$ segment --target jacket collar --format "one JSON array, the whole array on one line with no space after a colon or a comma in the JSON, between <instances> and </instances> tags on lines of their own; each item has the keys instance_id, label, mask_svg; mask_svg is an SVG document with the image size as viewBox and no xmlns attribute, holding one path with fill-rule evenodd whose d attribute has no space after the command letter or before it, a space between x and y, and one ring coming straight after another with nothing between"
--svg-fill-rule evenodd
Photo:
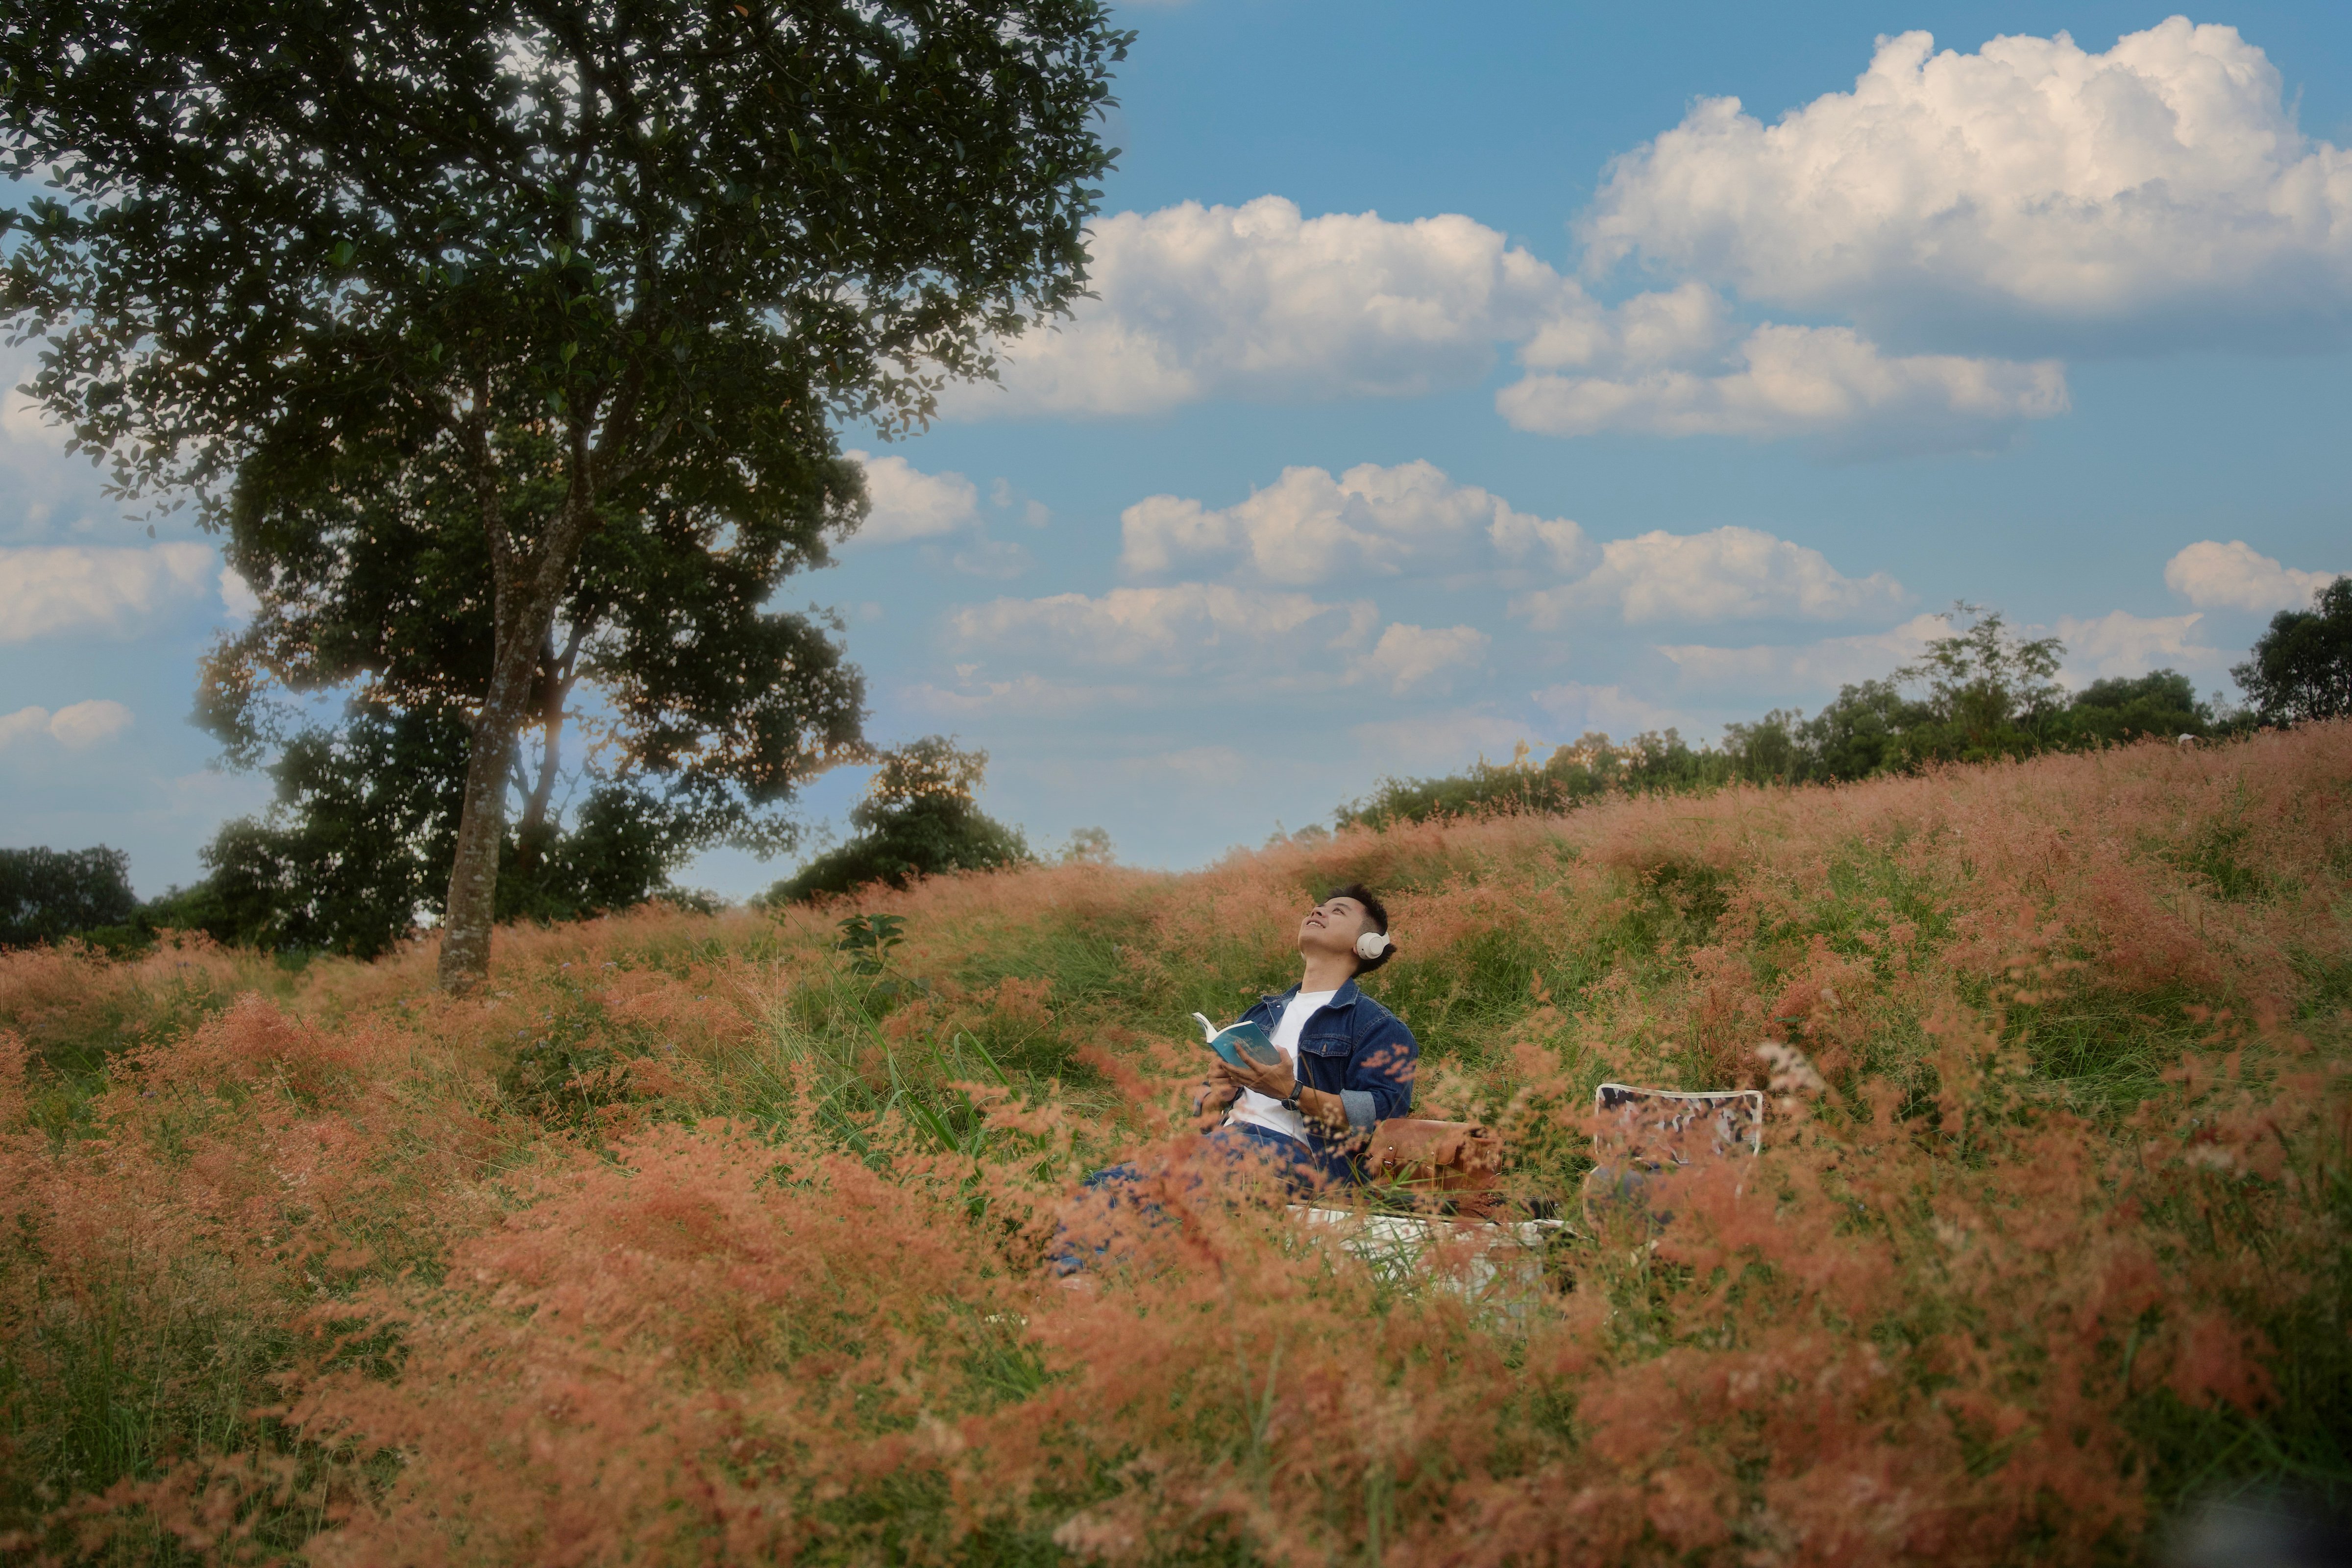
<instances>
[{"instance_id":1,"label":"jacket collar","mask_svg":"<svg viewBox=\"0 0 2352 1568\"><path fill-rule=\"evenodd\" d=\"M1321 1010L1335 1010L1351 1006L1361 995L1354 979L1350 976L1333 994ZM1285 1005L1300 992L1302 982L1278 994L1263 994L1260 1001L1268 1005L1281 1004Z\"/></svg>"}]
</instances>

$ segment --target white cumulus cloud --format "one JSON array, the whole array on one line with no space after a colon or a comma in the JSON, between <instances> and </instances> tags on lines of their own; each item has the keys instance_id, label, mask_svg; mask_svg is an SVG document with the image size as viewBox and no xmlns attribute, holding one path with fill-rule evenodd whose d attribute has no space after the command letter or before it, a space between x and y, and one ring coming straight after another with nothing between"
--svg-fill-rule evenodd
<instances>
[{"instance_id":1,"label":"white cumulus cloud","mask_svg":"<svg viewBox=\"0 0 2352 1568\"><path fill-rule=\"evenodd\" d=\"M1144 689L1133 684L1096 685L1075 681L1049 679L1031 674L1006 680L973 680L967 676L952 687L922 681L905 689L907 701L922 710L952 717L1010 715L1058 718L1113 705L1131 705L1145 700Z\"/></svg>"},{"instance_id":2,"label":"white cumulus cloud","mask_svg":"<svg viewBox=\"0 0 2352 1568\"><path fill-rule=\"evenodd\" d=\"M1930 639L1949 636L1952 629L1945 615L1922 614L1885 631L1816 640L1799 645L1759 645L1733 647L1701 645L1659 645L1657 650L1675 664L1685 689L1717 697L1832 690L1842 686L1884 678L1917 656Z\"/></svg>"},{"instance_id":3,"label":"white cumulus cloud","mask_svg":"<svg viewBox=\"0 0 2352 1568\"><path fill-rule=\"evenodd\" d=\"M1757 530L1731 526L1689 535L1659 531L1604 543L1593 541L1575 521L1525 513L1482 487L1457 483L1432 463L1419 461L1389 467L1363 463L1335 477L1321 468L1297 467L1233 507L1211 508L1193 498L1155 495L1124 511L1122 568L1130 576L1150 577L1206 568L1239 583L1307 586L1353 574L1511 587L1510 611L1549 631L1580 614L1610 613L1630 623L1752 619L1852 620L1895 611L1910 599L1899 583L1883 573L1858 578L1840 574L1820 552ZM1205 585L1190 582L1122 603L1153 606L1204 605ZM1076 601L1067 595L1062 600L1002 601L1031 605Z\"/></svg>"},{"instance_id":4,"label":"white cumulus cloud","mask_svg":"<svg viewBox=\"0 0 2352 1568\"><path fill-rule=\"evenodd\" d=\"M0 752L45 737L68 751L85 751L127 730L134 722L131 711L122 704L108 700L92 700L72 704L53 712L44 707L29 706L0 717Z\"/></svg>"},{"instance_id":5,"label":"white cumulus cloud","mask_svg":"<svg viewBox=\"0 0 2352 1568\"><path fill-rule=\"evenodd\" d=\"M1537 705L1569 731L1583 733L1596 731L1622 740L1643 732L1682 727L1688 722L1686 717L1627 689L1622 685L1565 682L1538 690L1531 695Z\"/></svg>"},{"instance_id":6,"label":"white cumulus cloud","mask_svg":"<svg viewBox=\"0 0 2352 1568\"><path fill-rule=\"evenodd\" d=\"M1580 612L1615 610L1627 623L1719 621L1757 618L1836 621L1893 611L1909 597L1897 581L1881 572L1858 580L1839 573L1820 552L1751 528L1727 526L1701 533L1683 535L1657 531L1601 545L1600 564L1585 577L1557 587L1529 591L1511 599L1511 614L1526 616L1538 630L1563 626Z\"/></svg>"},{"instance_id":7,"label":"white cumulus cloud","mask_svg":"<svg viewBox=\"0 0 2352 1568\"><path fill-rule=\"evenodd\" d=\"M1374 647L1356 662L1355 672L1360 677L1387 682L1392 693L1400 696L1457 670L1475 669L1482 663L1492 640L1488 635L1468 625L1433 629L1402 622L1387 625Z\"/></svg>"},{"instance_id":8,"label":"white cumulus cloud","mask_svg":"<svg viewBox=\"0 0 2352 1568\"><path fill-rule=\"evenodd\" d=\"M2067 36L1996 37L1975 53L1938 52L1924 31L1885 37L1852 91L1827 94L1766 126L1730 97L1699 100L1678 126L1616 162L1581 227L1591 268L1625 258L1728 285L1750 300L1839 312L1869 325L1928 317L1997 322L2118 324L2177 340L2226 318L2342 315L2352 296L2352 153L2299 132L2271 60L2233 28L2174 17L2091 54Z\"/></svg>"},{"instance_id":9,"label":"white cumulus cloud","mask_svg":"<svg viewBox=\"0 0 2352 1568\"><path fill-rule=\"evenodd\" d=\"M1395 776L1423 769L1455 769L1473 756L1509 757L1518 743L1532 742L1527 723L1487 712L1455 710L1402 718L1373 721L1352 725L1349 733L1359 742L1361 755L1385 774Z\"/></svg>"},{"instance_id":10,"label":"white cumulus cloud","mask_svg":"<svg viewBox=\"0 0 2352 1568\"><path fill-rule=\"evenodd\" d=\"M971 528L978 518L978 490L963 474L950 471L933 474L916 469L905 458L893 455L878 457L853 448L845 454L863 467L871 509L866 520L851 538L851 543L884 544L949 537Z\"/></svg>"},{"instance_id":11,"label":"white cumulus cloud","mask_svg":"<svg viewBox=\"0 0 2352 1568\"><path fill-rule=\"evenodd\" d=\"M2261 613L2308 607L2315 595L2336 578L2336 573L2288 568L2273 558L2261 554L2243 541L2202 541L2185 547L2168 561L2164 574L2167 585L2196 605L2208 608L2230 608Z\"/></svg>"},{"instance_id":12,"label":"white cumulus cloud","mask_svg":"<svg viewBox=\"0 0 2352 1568\"><path fill-rule=\"evenodd\" d=\"M1623 353L1616 374L1533 374L1497 393L1496 406L1510 425L1544 435L1580 436L1612 431L1661 436L1724 435L1761 438L1822 437L1915 448L1965 448L1998 444L2019 421L2065 413L2070 401L2063 365L2055 361L2021 362L1937 354L1891 356L1849 328L1765 324L1724 346L1715 364L1693 370Z\"/></svg>"},{"instance_id":13,"label":"white cumulus cloud","mask_svg":"<svg viewBox=\"0 0 2352 1568\"><path fill-rule=\"evenodd\" d=\"M1228 745L1208 744L1118 759L1108 764L1111 771L1125 781L1170 780L1181 781L1190 790L1203 786L1222 786L1230 792L1236 784L1265 778L1269 767L1264 755L1252 756Z\"/></svg>"},{"instance_id":14,"label":"white cumulus cloud","mask_svg":"<svg viewBox=\"0 0 2352 1568\"><path fill-rule=\"evenodd\" d=\"M217 584L221 599L231 618L240 622L251 619L261 609L260 600L247 581L232 568L223 566L217 575Z\"/></svg>"},{"instance_id":15,"label":"white cumulus cloud","mask_svg":"<svg viewBox=\"0 0 2352 1568\"><path fill-rule=\"evenodd\" d=\"M956 570L968 575L994 579L1004 579L1022 575L1034 564L1034 557L1027 548L1016 542L997 541L982 537L971 548L955 552L951 557L951 563Z\"/></svg>"},{"instance_id":16,"label":"white cumulus cloud","mask_svg":"<svg viewBox=\"0 0 2352 1568\"><path fill-rule=\"evenodd\" d=\"M1387 576L1453 563L1483 537L1517 558L1540 552L1559 563L1581 560L1586 547L1579 526L1565 519L1544 520L1517 511L1481 487L1456 484L1432 463L1417 461L1395 466L1357 465L1336 478L1320 467L1286 468L1276 482L1230 508L1209 509L1196 500L1163 495L1148 498L1122 512L1122 570L1134 576L1155 575L1201 563L1243 565L1256 578L1288 584L1309 584L1351 571Z\"/></svg>"},{"instance_id":17,"label":"white cumulus cloud","mask_svg":"<svg viewBox=\"0 0 2352 1568\"><path fill-rule=\"evenodd\" d=\"M49 421L39 405L16 389L37 374L39 344L0 345L0 537L24 544L121 525L121 503L105 496L105 474L83 457L69 456L65 449L71 432Z\"/></svg>"},{"instance_id":18,"label":"white cumulus cloud","mask_svg":"<svg viewBox=\"0 0 2352 1568\"><path fill-rule=\"evenodd\" d=\"M981 578L1004 579L1022 575L1034 563L1031 552L1019 542L992 539L981 510L979 489L964 475L956 471L925 472L897 455L877 457L864 450L851 449L845 454L863 467L870 507L866 521L844 543L846 550L914 542L921 545L920 558L929 564ZM992 504L1000 511L1011 510L1014 499L1010 482L1001 478L992 484ZM1027 502L1025 521L1039 527L1051 517L1037 502Z\"/></svg>"},{"instance_id":19,"label":"white cumulus cloud","mask_svg":"<svg viewBox=\"0 0 2352 1568\"><path fill-rule=\"evenodd\" d=\"M2116 610L2097 618L2061 616L2054 629L2067 649L2061 677L2072 685L2100 678L2137 676L2161 667L2196 672L2218 671L2227 661L2226 654L2194 640L2193 630L2204 617L2201 613L2150 618Z\"/></svg>"},{"instance_id":20,"label":"white cumulus cloud","mask_svg":"<svg viewBox=\"0 0 2352 1568\"><path fill-rule=\"evenodd\" d=\"M950 408L961 416L1044 413L1120 416L1160 411L1207 397L1279 398L1412 395L1476 381L1493 366L1496 341L1518 341L1578 293L1575 284L1496 230L1459 214L1391 222L1371 212L1305 217L1295 202L1269 195L1234 207L1183 203L1149 214L1119 213L1092 226L1090 285L1097 295L1057 328L1034 330L1005 345L1002 387L976 386L951 394Z\"/></svg>"},{"instance_id":21,"label":"white cumulus cloud","mask_svg":"<svg viewBox=\"0 0 2352 1568\"><path fill-rule=\"evenodd\" d=\"M1072 593L1031 599L1003 598L957 612L948 621L951 637L964 646L1001 652L1046 654L1083 667L1140 667L1162 676L1183 676L1212 668L1289 673L1304 658L1322 651L1356 648L1367 641L1379 616L1370 603L1331 604L1301 594L1244 589L1214 584L1185 583L1164 587L1118 588L1098 596Z\"/></svg>"},{"instance_id":22,"label":"white cumulus cloud","mask_svg":"<svg viewBox=\"0 0 2352 1568\"><path fill-rule=\"evenodd\" d=\"M123 636L142 629L142 623L173 601L205 595L215 572L215 553L205 546L188 542L169 542L144 548L37 546L0 549L0 644L26 642L47 637L95 631Z\"/></svg>"},{"instance_id":23,"label":"white cumulus cloud","mask_svg":"<svg viewBox=\"0 0 2352 1568\"><path fill-rule=\"evenodd\" d=\"M1002 385L951 388L947 406L955 416L1149 414L1210 398L1289 399L1416 395L1476 381L1493 366L1498 344L1516 345L1531 374L1499 398L1503 414L1521 428L1567 437L1624 429L1666 435L1819 436L1862 425L1940 431L1908 444L1948 447L1986 445L2006 425L2065 410L2064 374L2055 363L1886 353L1849 329L1741 324L1717 292L1696 282L1607 306L1497 231L1459 214L1394 222L1370 213L1304 216L1295 203L1271 195L1236 207L1192 205L1108 217L1095 228L1092 298L1069 320L1005 343Z\"/></svg>"}]
</instances>

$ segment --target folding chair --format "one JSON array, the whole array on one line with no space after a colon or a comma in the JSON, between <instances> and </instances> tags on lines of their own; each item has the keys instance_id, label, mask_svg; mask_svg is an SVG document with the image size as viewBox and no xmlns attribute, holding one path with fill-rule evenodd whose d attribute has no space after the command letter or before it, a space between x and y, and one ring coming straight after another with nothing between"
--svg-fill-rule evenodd
<instances>
[{"instance_id":1,"label":"folding chair","mask_svg":"<svg viewBox=\"0 0 2352 1568\"><path fill-rule=\"evenodd\" d=\"M1654 1226L1672 1219L1671 1212L1661 1207L1665 1184L1675 1172L1698 1163L1760 1152L1765 1098L1761 1090L1677 1091L1603 1082L1595 1091L1595 1165L1582 1183L1582 1209L1588 1225L1597 1229L1613 1214L1640 1213Z\"/></svg>"}]
</instances>

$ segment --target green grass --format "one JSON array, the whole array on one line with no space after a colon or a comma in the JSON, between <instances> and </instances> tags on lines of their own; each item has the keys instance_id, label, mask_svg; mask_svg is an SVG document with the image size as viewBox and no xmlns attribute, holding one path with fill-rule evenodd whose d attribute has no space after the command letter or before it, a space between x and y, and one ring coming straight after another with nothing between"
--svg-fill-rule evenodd
<instances>
[{"instance_id":1,"label":"green grass","mask_svg":"<svg viewBox=\"0 0 2352 1568\"><path fill-rule=\"evenodd\" d=\"M1118 1142L1122 1103L1088 1057L1193 1037L1191 1011L1223 1018L1297 978L1263 883L1113 875L953 907L880 892L824 914L581 928L582 951L748 1021L697 1058L690 1089L657 1100L637 1081L641 1065L669 1059L669 1030L599 999L599 963L551 956L507 965L498 979L499 1037L466 1042L488 1089L477 1107L496 1130L482 1174L492 1192L558 1144L598 1146L609 1118L730 1119L781 1136L811 1116L830 1143L886 1170L900 1151L1020 1162L1038 1146L989 1127L960 1084L999 1083L1032 1103L1055 1093L1078 1121L1082 1161ZM1979 1009L2028 1065L2019 1096L2075 1110L2117 1137L2184 1053L2213 1053L2216 1007L2246 1008L2233 973L2212 995L2177 984L2129 989L2061 943L2039 974L1962 973L1952 961L1982 866L1897 838L1827 840L1808 886L1783 887L1727 832L1718 860L1678 850L1601 862L1566 826L1509 857L1434 834L1347 838L1278 867L1305 893L1352 877L1445 907L1445 940L1406 946L1369 987L1408 1021L1459 1109L1489 1116L1514 1092L1512 1047L1530 1037L1560 1065L1564 1120L1603 1073L1641 1071L1676 1088L1720 1087L1694 1022L1703 963L1742 986L1751 1019L1824 953L1867 977L1872 1010L1840 1091L1880 1077L1932 1103L1927 1013L1944 999ZM234 1297L219 1281L152 1279L126 1266L102 1291L73 1299L51 1292L0 1347L0 1519L37 1514L41 1489L85 1494L201 1448L236 1455L276 1451L283 1437L255 1414L305 1352L268 1316L173 1305ZM2159 1510L2291 1483L2352 1508L2352 1181L2344 1150L2316 1150L2280 1178L2311 1184L2335 1237L2231 1305L2269 1338L2272 1397L2252 1415L2189 1406L2158 1386L2137 1391L2128 1412ZM10 1020L37 1047L26 1118L59 1152L112 1136L101 1097L127 1045L183 1039L249 988L328 1024L366 1013L331 961L298 970L242 958L110 971L114 981ZM2321 845L2284 870L2252 829L2244 794L2204 824L2140 848L2213 919L2261 932L2281 909L2305 911L2286 955L2294 1024L2330 1059L2352 1047L2352 963L2338 956L2352 900L2314 897L2352 867L2344 845ZM909 1557L944 1542L947 1500L930 1481L866 1488L823 1505L841 1544ZM1001 1324L974 1321L954 1331L952 1377L978 1407L1030 1397L1046 1374L1036 1351ZM373 1262L303 1281L284 1313L408 1269L430 1281L446 1263L434 1238L370 1234ZM908 912L909 942L862 973L827 921L850 910ZM1062 1562L1048 1535L1009 1527L960 1542L961 1562ZM2252 1225L2260 1188L2217 1178L2180 1234ZM1531 1182L1568 1194L1589 1160L1569 1133L1523 1151ZM207 1124L152 1108L139 1128L165 1164L183 1163ZM1577 1287L1622 1292L1618 1331L1638 1339L1654 1305L1639 1266ZM1392 1478L1328 1503L1391 1530L1410 1488ZM1943 1300L1882 1331L1920 1340L1968 1330L1964 1303ZM318 1495L296 1489L267 1527L289 1543L317 1521ZM179 1561L167 1541L121 1537L109 1561ZM16 1236L0 1267L30 1279L44 1262ZM1118 1485L1106 1471L1074 1485L1070 1510ZM234 1118L243 1089L223 1086L205 1116ZM477 1026L452 1009L429 1025L454 1037ZM1247 1560L1235 1545L1206 1547L1187 1561ZM1172 900L1185 900L1181 930L1156 924ZM386 1005L373 1024L405 1028L407 1014ZM1802 1040L1804 1018L1765 1024ZM398 1359L383 1342L349 1354ZM1546 1419L1572 1433L1566 1404Z\"/></svg>"}]
</instances>

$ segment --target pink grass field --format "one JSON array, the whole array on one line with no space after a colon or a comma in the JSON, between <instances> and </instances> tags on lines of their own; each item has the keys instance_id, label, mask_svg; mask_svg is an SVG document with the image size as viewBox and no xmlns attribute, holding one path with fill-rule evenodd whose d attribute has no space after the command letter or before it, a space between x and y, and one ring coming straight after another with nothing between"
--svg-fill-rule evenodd
<instances>
[{"instance_id":1,"label":"pink grass field","mask_svg":"<svg viewBox=\"0 0 2352 1568\"><path fill-rule=\"evenodd\" d=\"M1182 876L1077 864L940 879L814 910L637 913L499 936L487 994L437 994L429 941L378 963L287 963L184 941L122 962L72 948L0 956L0 1539L10 1560L370 1564L685 1563L2094 1563L2144 1560L2184 1507L2275 1483L2344 1488L2352 1279L2352 723L2191 750L2147 745L1840 787L1604 802L1561 817L1511 816L1287 840ZM1287 943L1305 900L1349 878L1387 889L1401 955L1370 983L1423 1042L1419 1113L1478 1117L1510 1141L1516 1197L1573 1194L1598 1080L1769 1091L1764 1152L1679 1177L1670 1223L1562 1237L1534 1260L1541 1288L1481 1297L1465 1248L1388 1279L1243 1189L1187 1180L1192 1008L1224 1016L1295 976ZM1122 1157L1155 1171L1156 1219L1083 1200L1078 1178ZM883 976L853 973L833 922L852 910L905 916ZM1082 1291L1055 1286L1056 1233L1108 1244Z\"/></svg>"}]
</instances>

